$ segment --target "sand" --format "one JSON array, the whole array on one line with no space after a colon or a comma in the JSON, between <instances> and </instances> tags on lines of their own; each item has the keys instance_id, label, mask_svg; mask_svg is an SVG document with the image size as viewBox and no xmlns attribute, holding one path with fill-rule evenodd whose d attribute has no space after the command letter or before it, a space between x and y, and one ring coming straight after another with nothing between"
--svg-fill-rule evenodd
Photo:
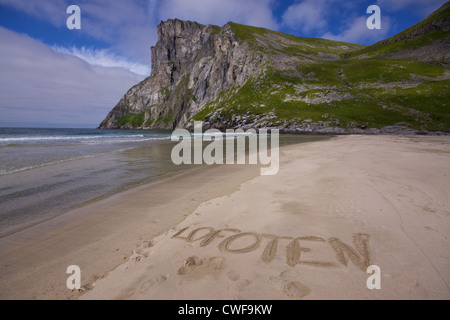
<instances>
[{"instance_id":1,"label":"sand","mask_svg":"<svg viewBox=\"0 0 450 320\"><path fill-rule=\"evenodd\" d=\"M280 171L274 176L260 176L257 166L220 166L201 168L156 184L140 187L80 209L1 240L0 250L2 298L161 299L450 299L450 289L450 141L449 137L397 136L339 136L329 140L282 147L280 151ZM81 267L82 290L67 290L65 268L72 263ZM379 266L381 289L368 289L366 281L372 275L366 272L369 265Z\"/></svg>"},{"instance_id":2,"label":"sand","mask_svg":"<svg viewBox=\"0 0 450 320\"><path fill-rule=\"evenodd\" d=\"M96 280L106 276L109 272L129 258L136 247L164 232L180 222L202 202L232 192L238 188L239 184L259 174L259 169L254 166L205 166L164 180L132 189L83 207L71 211L45 222L0 239L0 299L74 299L84 292L67 290L66 283L68 276L66 272L68 265L78 265L81 270L82 285L87 289L91 288ZM212 176L224 183L218 185Z\"/></svg>"}]
</instances>

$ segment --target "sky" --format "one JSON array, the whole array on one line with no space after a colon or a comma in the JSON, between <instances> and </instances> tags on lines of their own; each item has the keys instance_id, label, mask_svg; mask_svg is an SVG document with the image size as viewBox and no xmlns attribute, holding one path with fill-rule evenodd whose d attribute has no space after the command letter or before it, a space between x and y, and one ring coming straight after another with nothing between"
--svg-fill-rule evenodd
<instances>
[{"instance_id":1,"label":"sky","mask_svg":"<svg viewBox=\"0 0 450 320\"><path fill-rule=\"evenodd\" d=\"M444 0L239 0L29 0L0 0L0 127L51 127L96 128L130 87L146 78L150 73L150 47L157 42L156 28L160 21L175 18L222 26L229 21L266 28L299 36L323 38L368 45L391 36L420 21L444 4ZM381 11L381 29L368 30L366 23L371 14L366 12L369 5L378 5ZM69 5L77 5L80 9L81 29L68 29L66 22L73 12L66 13Z\"/></svg>"}]
</instances>

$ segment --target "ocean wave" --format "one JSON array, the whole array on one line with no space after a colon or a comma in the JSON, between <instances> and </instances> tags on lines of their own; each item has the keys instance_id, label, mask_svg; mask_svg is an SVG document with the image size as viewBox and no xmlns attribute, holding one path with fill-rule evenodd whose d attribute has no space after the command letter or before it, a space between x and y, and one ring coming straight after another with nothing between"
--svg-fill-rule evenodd
<instances>
[{"instance_id":1,"label":"ocean wave","mask_svg":"<svg viewBox=\"0 0 450 320\"><path fill-rule=\"evenodd\" d=\"M16 137L4 138L0 138L0 142L5 142L26 141L38 141L45 140L43 141L54 140L75 140L94 139L117 138L134 138L139 137L144 138L143 134L139 135L110 135L88 136L48 136L26 137Z\"/></svg>"},{"instance_id":2,"label":"ocean wave","mask_svg":"<svg viewBox=\"0 0 450 320\"><path fill-rule=\"evenodd\" d=\"M0 170L0 176L5 175L12 174L37 168L40 168L48 166L62 163L72 161L95 157L115 152L120 152L132 149L134 148L132 147L128 148L124 148L100 153L71 157L67 158L43 163L17 168L6 170L4 169Z\"/></svg>"},{"instance_id":3,"label":"ocean wave","mask_svg":"<svg viewBox=\"0 0 450 320\"><path fill-rule=\"evenodd\" d=\"M162 137L145 137L141 139L114 139L110 140L92 141L84 141L83 143L87 144L112 143L131 142L138 142L149 141L166 140L170 140L170 136L166 136ZM130 136L125 136L128 137Z\"/></svg>"},{"instance_id":4,"label":"ocean wave","mask_svg":"<svg viewBox=\"0 0 450 320\"><path fill-rule=\"evenodd\" d=\"M0 144L5 143L10 144L24 142L35 142L44 141L48 142L55 141L69 141L92 144L99 143L133 142L159 140L170 140L172 135L156 136L150 136L143 134L139 134L137 135L109 135L87 136L81 136L77 135L71 136L56 136L16 137L0 138ZM229 137L254 135L254 133L248 132L242 132L230 133L222 132L214 133L205 132L201 133L191 133L191 136L196 137L211 136L228 138Z\"/></svg>"},{"instance_id":5,"label":"ocean wave","mask_svg":"<svg viewBox=\"0 0 450 320\"><path fill-rule=\"evenodd\" d=\"M0 146L4 147L11 146L24 146L45 145L70 144L94 145L99 144L129 143L147 141L170 140L170 136L150 136L143 134L137 135L113 135L91 136L49 136L27 137L16 137L0 138Z\"/></svg>"}]
</instances>

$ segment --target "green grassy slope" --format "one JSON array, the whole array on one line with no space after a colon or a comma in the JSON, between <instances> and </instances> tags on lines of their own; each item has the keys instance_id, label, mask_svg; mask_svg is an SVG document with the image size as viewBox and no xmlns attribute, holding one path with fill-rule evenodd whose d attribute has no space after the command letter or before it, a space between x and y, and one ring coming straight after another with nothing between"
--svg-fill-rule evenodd
<instances>
[{"instance_id":1,"label":"green grassy slope","mask_svg":"<svg viewBox=\"0 0 450 320\"><path fill-rule=\"evenodd\" d=\"M346 128L359 127L380 128L402 122L408 122L414 130L450 130L450 107L449 90L450 80L435 81L422 80L433 75L443 76L445 68L438 66L399 60L391 61L389 65L382 59L375 58L345 63L341 61L304 65L297 68L303 73L311 76L303 78L274 70L269 70L264 76L249 80L243 87L224 92L219 102L213 102L193 118L197 120L214 120L220 122L228 121L229 127L242 123L241 119L246 119L248 123L255 122L263 126L290 123L328 122L330 126ZM215 112L215 118L211 117Z\"/></svg>"},{"instance_id":2,"label":"green grassy slope","mask_svg":"<svg viewBox=\"0 0 450 320\"><path fill-rule=\"evenodd\" d=\"M310 55L327 54L333 54L342 55L353 50L360 50L366 46L338 41L316 38L299 37L263 28L250 26L229 22L233 31L240 40L250 42L252 46L266 53L270 53L275 54L282 53L293 56L304 54ZM265 46L257 40L262 38L264 40L271 40L272 43Z\"/></svg>"},{"instance_id":3,"label":"green grassy slope","mask_svg":"<svg viewBox=\"0 0 450 320\"><path fill-rule=\"evenodd\" d=\"M349 128L380 128L406 122L408 127L421 131L430 130L450 131L450 71L447 65L433 61L423 62L412 59L389 59L381 54L427 45L436 39L449 41L449 31L442 31L443 26L448 23L450 15L450 6L448 2L440 9L421 22L395 36L368 47L322 39L301 38L261 28L232 24L233 30L239 38L250 43L252 47L267 54L273 59L278 59L277 55L298 56L300 60L294 69L280 70L269 64L263 74L256 75L245 83L242 87L235 87L222 93L217 100L210 103L192 119L214 123L223 123L228 127L251 123L256 127L285 125L304 126L313 122L330 127ZM321 59L324 54L334 55L335 58ZM270 39L266 44L260 39Z\"/></svg>"},{"instance_id":4,"label":"green grassy slope","mask_svg":"<svg viewBox=\"0 0 450 320\"><path fill-rule=\"evenodd\" d=\"M420 22L393 36L387 39L378 42L372 45L355 52L352 56L354 57L365 54L371 56L397 52L408 49L414 49L429 45L436 41L448 41L450 34L449 26L450 22L450 2L447 3Z\"/></svg>"}]
</instances>

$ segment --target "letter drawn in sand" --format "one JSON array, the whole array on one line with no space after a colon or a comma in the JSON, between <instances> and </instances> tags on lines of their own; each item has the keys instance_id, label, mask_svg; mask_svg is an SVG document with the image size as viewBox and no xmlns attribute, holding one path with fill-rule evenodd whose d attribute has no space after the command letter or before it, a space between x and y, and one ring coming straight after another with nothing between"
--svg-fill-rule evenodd
<instances>
[{"instance_id":1,"label":"letter drawn in sand","mask_svg":"<svg viewBox=\"0 0 450 320\"><path fill-rule=\"evenodd\" d=\"M285 237L268 234L263 234L263 237L268 237L273 239L268 243L263 252L262 256L262 260L267 263L272 261L275 258L277 250L278 244L278 240L281 239L292 239L292 237Z\"/></svg>"},{"instance_id":2,"label":"letter drawn in sand","mask_svg":"<svg viewBox=\"0 0 450 320\"><path fill-rule=\"evenodd\" d=\"M327 240L336 253L336 256L339 262L341 262L345 266L347 266L347 260L346 255L358 267L365 272L367 268L370 264L370 256L368 247L369 235L361 233L353 234L353 242L356 248L356 250L341 241L337 238L332 237Z\"/></svg>"},{"instance_id":3,"label":"letter drawn in sand","mask_svg":"<svg viewBox=\"0 0 450 320\"><path fill-rule=\"evenodd\" d=\"M261 241L261 237L259 234L252 232L246 232L244 233L240 233L227 238L224 240L219 244L219 248L224 251L227 251L233 253L245 253L250 252L257 249L259 246ZM239 249L234 249L230 248L231 243L238 239L246 236L250 236L255 238L254 242L247 246Z\"/></svg>"},{"instance_id":4,"label":"letter drawn in sand","mask_svg":"<svg viewBox=\"0 0 450 320\"><path fill-rule=\"evenodd\" d=\"M186 237L182 235L190 228L186 227L175 233L172 237L183 240L189 243L198 241L200 247L204 247L210 244L217 238L226 238L218 243L218 248L222 251L232 253L247 253L258 249L262 241L263 237L269 239L262 252L261 261L268 263L274 260L277 253L280 240L290 240L285 249L285 254L286 262L289 266L294 267L298 265L304 265L316 267L335 267L338 265L333 262L305 260L302 254L311 252L311 248L307 247L301 245L302 241L312 241L326 244L327 242L324 238L313 236L303 236L299 237L281 236L270 234L261 234L254 232L241 232L239 229L231 228L216 229L212 227L199 227L189 232ZM337 259L342 265L347 266L350 259L360 270L365 271L370 264L369 241L369 235L361 233L357 233L353 235L353 241L354 247L349 246L336 237L329 237L328 243L334 252ZM231 232L236 234L229 236L222 234L225 232Z\"/></svg>"},{"instance_id":5,"label":"letter drawn in sand","mask_svg":"<svg viewBox=\"0 0 450 320\"><path fill-rule=\"evenodd\" d=\"M186 237L181 237L181 234L188 229L190 228L188 227L186 227L182 229L173 235L171 238L175 238L179 239L186 240Z\"/></svg>"},{"instance_id":6,"label":"letter drawn in sand","mask_svg":"<svg viewBox=\"0 0 450 320\"><path fill-rule=\"evenodd\" d=\"M305 241L309 241L326 242L323 238L312 236L305 236L303 237L298 237L294 239L290 242L286 248L286 261L288 265L292 267L298 264L302 264L307 265L321 267L328 267L335 266L335 264L330 262L314 261L307 261L301 260L301 252L309 252L312 250L309 248L300 246L299 242L300 240Z\"/></svg>"},{"instance_id":7,"label":"letter drawn in sand","mask_svg":"<svg viewBox=\"0 0 450 320\"><path fill-rule=\"evenodd\" d=\"M193 242L195 241L200 240L206 237L210 234L214 232L214 228L212 227L200 227L202 228L198 228L190 232L186 239L187 242ZM195 239L194 237L196 236L199 231L201 231L202 230L208 230L209 232Z\"/></svg>"},{"instance_id":8,"label":"letter drawn in sand","mask_svg":"<svg viewBox=\"0 0 450 320\"><path fill-rule=\"evenodd\" d=\"M224 228L226 229L219 229L215 231L212 231L204 237L200 244L201 247L206 246L210 243L216 238L224 238L224 236L219 233L222 231L228 231L236 233L238 233L241 231L237 229L228 228Z\"/></svg>"},{"instance_id":9,"label":"letter drawn in sand","mask_svg":"<svg viewBox=\"0 0 450 320\"><path fill-rule=\"evenodd\" d=\"M215 230L213 227L203 227L195 229L189 233L186 237L180 236L190 227L187 227L182 229L172 236L171 238L175 238L187 241L188 242L192 242L196 241L201 240L200 245L202 247L206 246L212 242L216 238L225 238L221 233L223 231L227 231L237 233L241 232L239 229L231 228L227 228ZM204 234L197 238L195 238L198 232L203 230L208 230L208 233Z\"/></svg>"}]
</instances>

